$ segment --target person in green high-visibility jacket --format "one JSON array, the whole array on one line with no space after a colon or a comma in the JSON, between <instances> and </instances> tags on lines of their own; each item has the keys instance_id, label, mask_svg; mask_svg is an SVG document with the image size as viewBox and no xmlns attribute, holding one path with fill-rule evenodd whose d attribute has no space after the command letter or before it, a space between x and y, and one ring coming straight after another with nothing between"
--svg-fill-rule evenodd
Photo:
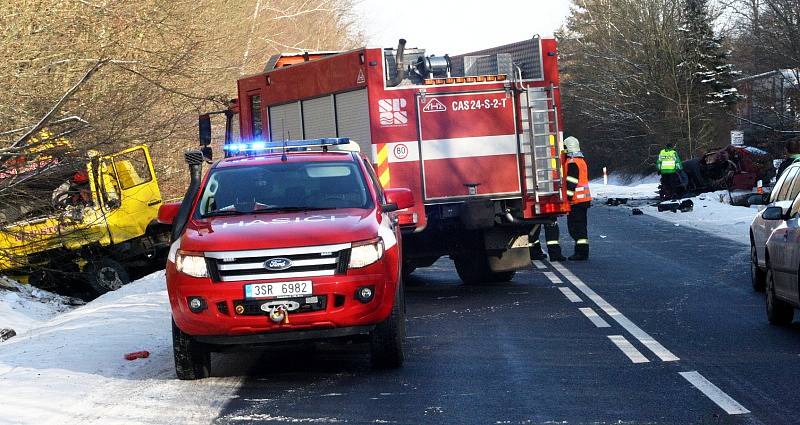
<instances>
[{"instance_id":1,"label":"person in green high-visibility jacket","mask_svg":"<svg viewBox=\"0 0 800 425\"><path fill-rule=\"evenodd\" d=\"M675 150L673 144L669 143L659 153L656 166L661 177L661 193L663 198L672 198L679 197L683 191L683 185L680 173L682 173L683 167L679 154Z\"/></svg>"},{"instance_id":2,"label":"person in green high-visibility jacket","mask_svg":"<svg viewBox=\"0 0 800 425\"><path fill-rule=\"evenodd\" d=\"M660 151L657 162L657 167L660 175L670 174L674 174L681 170L682 170L682 162L678 154L674 149L673 144L668 144Z\"/></svg>"}]
</instances>

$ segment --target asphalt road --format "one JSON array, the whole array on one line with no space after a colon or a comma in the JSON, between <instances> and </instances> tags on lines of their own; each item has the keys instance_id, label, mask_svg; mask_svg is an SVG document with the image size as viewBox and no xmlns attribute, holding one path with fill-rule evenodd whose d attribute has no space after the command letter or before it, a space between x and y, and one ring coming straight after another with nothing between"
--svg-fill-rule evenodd
<instances>
[{"instance_id":1,"label":"asphalt road","mask_svg":"<svg viewBox=\"0 0 800 425\"><path fill-rule=\"evenodd\" d=\"M630 209L595 206L590 210L591 261L584 263L541 263L517 274L510 284L474 286L461 285L449 260L441 260L433 267L416 271L407 292L408 312L407 362L400 371L372 372L364 347L354 346L232 354L215 357L216 375L246 375L238 395L224 406L217 424L280 423L529 424L800 424L800 325L780 329L766 323L763 295L749 289L748 247L644 216L630 216Z\"/></svg>"}]
</instances>

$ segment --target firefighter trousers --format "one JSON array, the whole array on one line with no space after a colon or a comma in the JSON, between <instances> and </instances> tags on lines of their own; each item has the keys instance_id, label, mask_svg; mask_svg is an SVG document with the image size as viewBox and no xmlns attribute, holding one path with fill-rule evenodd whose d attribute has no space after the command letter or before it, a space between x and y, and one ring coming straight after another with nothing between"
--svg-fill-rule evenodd
<instances>
[{"instance_id":1,"label":"firefighter trousers","mask_svg":"<svg viewBox=\"0 0 800 425\"><path fill-rule=\"evenodd\" d=\"M560 234L558 224L555 220L553 223L538 225L535 227L531 235L532 251L535 252L542 252L541 247L540 238L541 228L544 227L544 230L548 254L553 257L561 257L561 248L559 242Z\"/></svg>"},{"instance_id":2,"label":"firefighter trousers","mask_svg":"<svg viewBox=\"0 0 800 425\"><path fill-rule=\"evenodd\" d=\"M571 211L567 217L568 230L570 235L575 240L575 254L584 255L588 257L589 249L587 223L587 213L590 206L590 201L571 205Z\"/></svg>"}]
</instances>

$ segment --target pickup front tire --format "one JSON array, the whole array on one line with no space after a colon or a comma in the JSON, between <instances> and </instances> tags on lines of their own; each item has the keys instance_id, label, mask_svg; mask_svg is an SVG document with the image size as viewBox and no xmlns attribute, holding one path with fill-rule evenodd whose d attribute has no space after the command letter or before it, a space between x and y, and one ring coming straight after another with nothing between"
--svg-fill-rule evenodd
<instances>
[{"instance_id":1,"label":"pickup front tire","mask_svg":"<svg viewBox=\"0 0 800 425\"><path fill-rule=\"evenodd\" d=\"M406 335L405 322L405 307L404 292L401 281L398 285L398 291L390 316L384 321L378 324L370 334L370 357L372 366L377 369L395 369L401 367L404 361L404 348L403 346Z\"/></svg>"},{"instance_id":2,"label":"pickup front tire","mask_svg":"<svg viewBox=\"0 0 800 425\"><path fill-rule=\"evenodd\" d=\"M211 365L210 362L210 351L202 344L194 340L190 335L186 334L179 329L172 320L173 347L175 368L178 379L183 380L193 380L206 378L210 376Z\"/></svg>"}]
</instances>

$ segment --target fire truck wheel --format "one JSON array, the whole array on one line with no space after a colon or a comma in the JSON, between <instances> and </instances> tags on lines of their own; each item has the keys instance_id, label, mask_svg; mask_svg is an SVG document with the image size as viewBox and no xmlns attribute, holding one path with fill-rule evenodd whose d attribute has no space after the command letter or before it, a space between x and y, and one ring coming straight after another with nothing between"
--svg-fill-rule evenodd
<instances>
[{"instance_id":1,"label":"fire truck wheel","mask_svg":"<svg viewBox=\"0 0 800 425\"><path fill-rule=\"evenodd\" d=\"M87 283L91 290L98 296L117 289L130 282L129 276L123 265L116 261L106 257L104 257L97 260L91 261L86 266L84 270Z\"/></svg>"},{"instance_id":2,"label":"fire truck wheel","mask_svg":"<svg viewBox=\"0 0 800 425\"><path fill-rule=\"evenodd\" d=\"M392 369L401 367L404 360L404 354L403 343L405 339L405 305L404 292L401 281L398 285L398 292L390 315L385 321L378 324L370 334L370 349L371 363L374 368L381 369Z\"/></svg>"},{"instance_id":3,"label":"fire truck wheel","mask_svg":"<svg viewBox=\"0 0 800 425\"><path fill-rule=\"evenodd\" d=\"M516 271L495 272L491 271L488 262L484 256L477 256L473 257L466 256L453 258L457 273L462 282L467 285L477 285L485 283L494 283L511 281L515 275Z\"/></svg>"},{"instance_id":4,"label":"fire truck wheel","mask_svg":"<svg viewBox=\"0 0 800 425\"><path fill-rule=\"evenodd\" d=\"M191 336L186 334L179 329L172 320L173 349L175 368L178 379L183 380L193 380L206 378L210 376L211 364L210 360L211 356L209 350L201 344L195 341Z\"/></svg>"}]
</instances>

